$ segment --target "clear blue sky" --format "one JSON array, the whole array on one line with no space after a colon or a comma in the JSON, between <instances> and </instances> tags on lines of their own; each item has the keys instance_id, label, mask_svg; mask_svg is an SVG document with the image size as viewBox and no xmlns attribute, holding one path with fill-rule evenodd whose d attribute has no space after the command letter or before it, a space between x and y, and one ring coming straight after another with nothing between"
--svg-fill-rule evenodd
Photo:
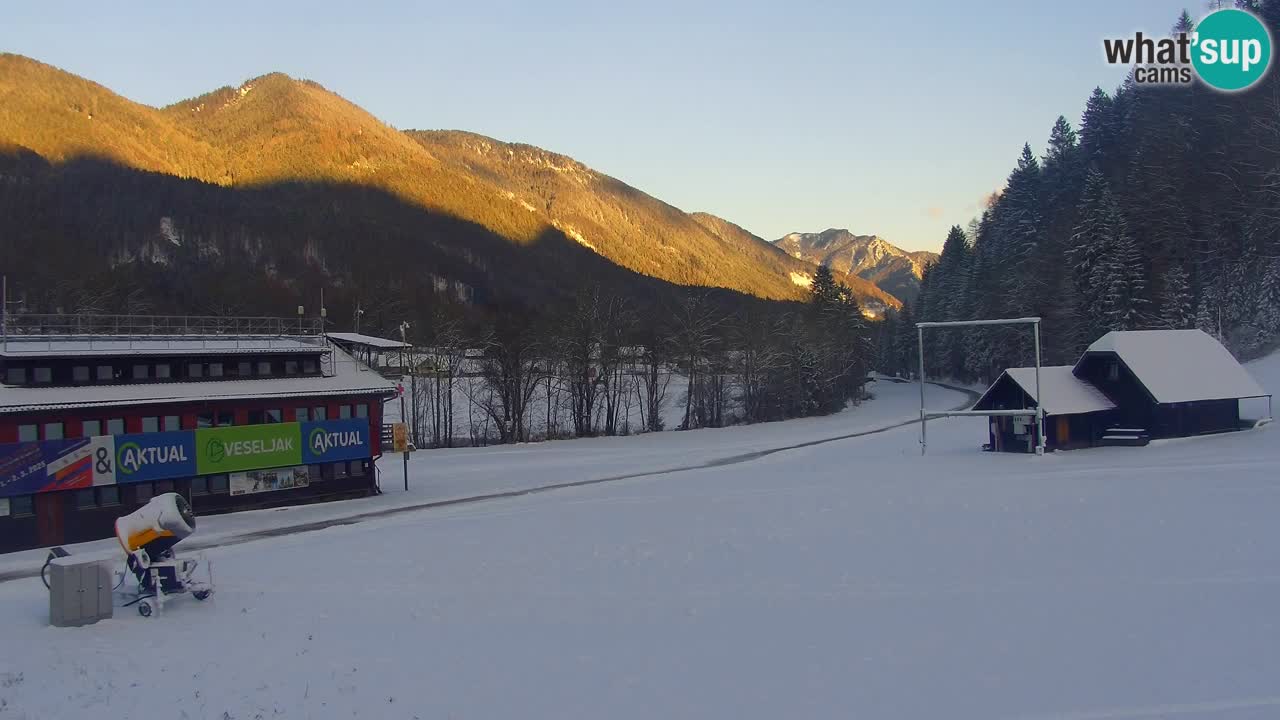
<instances>
[{"instance_id":1,"label":"clear blue sky","mask_svg":"<svg viewBox=\"0 0 1280 720\"><path fill-rule=\"evenodd\" d=\"M949 225L967 223L983 197L1001 185L1026 140L1039 152L1059 113L1076 123L1092 87L1115 88L1125 72L1104 64L1100 40L1105 36L1167 31L1185 5L1198 17L1206 12L1204 0L967 0L682 3L585 0L537 2L171 2L82 3L47 0L7 6L0 24L0 50L22 53L90 78L136 101L159 106L276 70L317 81L399 128L455 128L535 145L566 154L688 211L708 210L767 238L834 227L881 235L909 249L938 249Z\"/></svg>"}]
</instances>

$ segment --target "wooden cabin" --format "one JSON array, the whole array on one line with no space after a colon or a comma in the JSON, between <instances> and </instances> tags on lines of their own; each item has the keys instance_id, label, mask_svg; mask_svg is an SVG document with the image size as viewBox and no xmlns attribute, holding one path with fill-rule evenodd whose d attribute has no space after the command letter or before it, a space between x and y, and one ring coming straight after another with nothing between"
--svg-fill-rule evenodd
<instances>
[{"instance_id":1,"label":"wooden cabin","mask_svg":"<svg viewBox=\"0 0 1280 720\"><path fill-rule=\"evenodd\" d=\"M1218 340L1200 330L1113 331L1092 343L1074 366L1041 367L1040 384L1044 399L1046 448L1051 450L1106 445L1145 445L1150 439L1180 437L1241 430L1240 399L1270 397ZM973 407L973 411L1036 409L1035 368L1011 368L1003 372ZM1033 417L991 416L987 450L1034 453L1039 433Z\"/></svg>"}]
</instances>

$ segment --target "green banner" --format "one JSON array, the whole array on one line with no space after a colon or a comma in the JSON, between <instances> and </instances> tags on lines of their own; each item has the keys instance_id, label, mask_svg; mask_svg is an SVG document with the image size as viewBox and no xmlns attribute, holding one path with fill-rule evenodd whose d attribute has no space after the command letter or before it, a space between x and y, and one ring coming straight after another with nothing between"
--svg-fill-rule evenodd
<instances>
[{"instance_id":1,"label":"green banner","mask_svg":"<svg viewBox=\"0 0 1280 720\"><path fill-rule=\"evenodd\" d=\"M302 463L301 433L299 423L288 423L196 429L196 451L197 473L201 475L297 465Z\"/></svg>"}]
</instances>

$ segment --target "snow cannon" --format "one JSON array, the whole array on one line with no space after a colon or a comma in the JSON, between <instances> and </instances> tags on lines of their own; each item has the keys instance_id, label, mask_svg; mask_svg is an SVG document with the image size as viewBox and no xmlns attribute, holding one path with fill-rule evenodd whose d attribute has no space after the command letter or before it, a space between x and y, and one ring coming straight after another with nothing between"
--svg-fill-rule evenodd
<instances>
[{"instance_id":1,"label":"snow cannon","mask_svg":"<svg viewBox=\"0 0 1280 720\"><path fill-rule=\"evenodd\" d=\"M207 599L212 592L212 576L208 563L204 562L208 576L208 581L193 580L193 574L203 559L202 555L192 559L177 559L173 549L176 544L194 533L196 525L195 517L186 498L176 493L166 493L154 497L145 505L132 513L118 518L115 524L116 536L126 554L126 567L138 582L136 597L140 614L147 616L163 606L165 596L189 592L199 600ZM153 604L149 601L153 597L157 602Z\"/></svg>"}]
</instances>

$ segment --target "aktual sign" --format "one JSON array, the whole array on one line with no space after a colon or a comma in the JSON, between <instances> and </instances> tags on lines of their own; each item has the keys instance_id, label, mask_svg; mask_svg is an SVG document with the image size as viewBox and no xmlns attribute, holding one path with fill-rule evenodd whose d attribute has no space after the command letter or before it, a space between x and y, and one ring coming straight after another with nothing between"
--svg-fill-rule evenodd
<instances>
[{"instance_id":1,"label":"aktual sign","mask_svg":"<svg viewBox=\"0 0 1280 720\"><path fill-rule=\"evenodd\" d=\"M0 497L138 482L363 459L371 456L371 431L368 419L354 418L326 421L240 426L20 443L0 444ZM278 476L285 487L292 476L295 488L307 483L296 473L291 476Z\"/></svg>"},{"instance_id":2,"label":"aktual sign","mask_svg":"<svg viewBox=\"0 0 1280 720\"><path fill-rule=\"evenodd\" d=\"M202 475L301 464L302 460L299 423L286 423L197 429L195 433L196 457L196 473Z\"/></svg>"},{"instance_id":3,"label":"aktual sign","mask_svg":"<svg viewBox=\"0 0 1280 720\"><path fill-rule=\"evenodd\" d=\"M304 441L302 458L304 463L309 464L368 458L370 454L370 425L367 419L353 418L340 420L301 423L301 435Z\"/></svg>"},{"instance_id":4,"label":"aktual sign","mask_svg":"<svg viewBox=\"0 0 1280 720\"><path fill-rule=\"evenodd\" d=\"M177 431L115 436L116 482L121 483L141 482L169 478L197 475L194 433Z\"/></svg>"}]
</instances>

